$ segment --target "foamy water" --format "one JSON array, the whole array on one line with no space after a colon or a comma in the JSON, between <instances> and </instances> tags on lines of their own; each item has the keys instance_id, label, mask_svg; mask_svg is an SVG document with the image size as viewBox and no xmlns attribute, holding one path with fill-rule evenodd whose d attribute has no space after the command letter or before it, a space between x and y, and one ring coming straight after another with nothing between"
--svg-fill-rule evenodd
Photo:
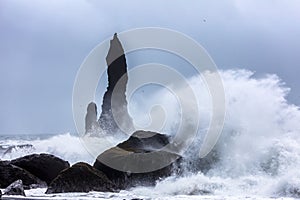
<instances>
[{"instance_id":1,"label":"foamy water","mask_svg":"<svg viewBox=\"0 0 300 200\"><path fill-rule=\"evenodd\" d=\"M261 78L255 78L252 72L245 70L227 70L221 71L226 97L226 117L223 132L214 150L217 155L209 165L208 171L202 172L198 171L202 166L197 165L199 147L210 120L211 112L210 98L203 82L197 77L191 78L189 82L197 95L201 119L199 135L195 145L185 154L185 172L180 176L175 175L158 182L155 187L139 187L117 193L105 193L93 192L86 194L79 194L75 193L55 195L55 198L101 198L105 199L112 198L118 199L122 198L183 199L228 199L239 199L243 198L260 199L300 197L300 112L298 107L287 102L286 97L289 91L276 75L267 75ZM88 151L79 137L67 133L50 137L45 139L16 140L12 138L1 139L1 145L32 144L33 148L15 149L8 153L1 155L1 159L10 159L35 152L39 153L44 152L56 155L73 163L80 161L84 161L92 164L95 159ZM165 111L171 110L173 119L168 117L162 132L172 135L179 124L175 110L178 106L172 97L161 89L150 97L142 99L139 95L129 103L130 112L138 124L147 124L148 117L144 117L153 103L163 105ZM104 150L116 144L117 140L107 144L101 138L97 143ZM43 195L41 190L31 190L27 192L29 196L42 196L49 199L49 195ZM137 101L144 101L140 106Z\"/></svg>"}]
</instances>

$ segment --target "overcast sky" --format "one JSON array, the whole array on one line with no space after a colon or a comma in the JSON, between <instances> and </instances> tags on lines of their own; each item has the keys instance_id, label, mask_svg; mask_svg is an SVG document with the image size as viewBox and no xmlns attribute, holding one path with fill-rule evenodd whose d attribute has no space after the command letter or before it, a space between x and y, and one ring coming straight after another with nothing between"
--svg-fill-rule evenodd
<instances>
[{"instance_id":1,"label":"overcast sky","mask_svg":"<svg viewBox=\"0 0 300 200\"><path fill-rule=\"evenodd\" d=\"M300 69L300 0L228 0L224 1L216 0L203 1L199 0L151 0L147 1L135 0L111 0L107 1L85 0L0 0L0 7L0 123L0 134L31 133L59 133L75 131L72 115L72 90L75 77L80 65L89 52L100 42L118 32L133 28L152 26L170 28L185 33L198 41L209 53L220 69L243 68L255 71L259 74L274 73L281 77L292 90L289 99L292 103L300 104L300 83L299 79Z\"/></svg>"}]
</instances>

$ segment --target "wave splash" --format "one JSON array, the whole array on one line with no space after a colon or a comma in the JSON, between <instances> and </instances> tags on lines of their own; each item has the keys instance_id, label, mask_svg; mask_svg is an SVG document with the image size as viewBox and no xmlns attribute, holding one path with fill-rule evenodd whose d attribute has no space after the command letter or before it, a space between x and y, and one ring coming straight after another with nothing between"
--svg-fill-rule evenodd
<instances>
[{"instance_id":1,"label":"wave splash","mask_svg":"<svg viewBox=\"0 0 300 200\"><path fill-rule=\"evenodd\" d=\"M286 98L290 91L277 75L266 75L260 78L256 78L253 72L246 70L227 70L220 72L223 81L226 97L226 117L222 134L218 142L211 153L205 159L199 159L198 153L208 126L211 115L210 97L204 83L197 77L190 78L189 82L198 98L199 110L201 118L199 133L193 144L185 154L183 166L184 170L183 176L173 176L158 183L154 189L137 188L132 191L137 193L146 194L155 192L172 195L177 194L222 194L276 196L283 196L300 197L300 142L300 111L298 106L289 103ZM151 98L145 98L144 105L139 108L134 107L133 111L146 112L151 104L151 99L157 104L157 99L161 99L159 104L163 106L165 110L172 110L173 121L167 121L163 131L170 134L178 125L178 121L173 118L179 114L174 112L176 108L176 102L166 94L159 92Z\"/></svg>"},{"instance_id":2,"label":"wave splash","mask_svg":"<svg viewBox=\"0 0 300 200\"><path fill-rule=\"evenodd\" d=\"M205 84L197 77L190 78L189 82L199 100L199 112L201 116L201 120L198 138L195 139L194 144L185 155L183 166L185 170L182 176L173 176L158 182L154 189L142 187L133 188L131 192L144 195L150 194L183 195L199 194L234 195L285 196L300 197L300 139L300 112L298 106L288 103L286 99L290 89L285 87L284 83L275 75L267 75L258 79L253 72L245 70L227 70L220 72L224 85L226 97L226 117L223 132L218 142L211 153L203 161L198 158L199 147L202 141L203 135L209 124L211 113L210 97L205 88ZM51 137L47 139L39 139L24 141L8 140L2 141L1 148L2 154L7 148L4 143L12 145L30 144L21 148L16 147L11 149L8 153L2 155L0 159L10 159L34 152L44 152L54 154L73 163L80 161L93 163L94 159L86 150L79 138L68 133ZM163 131L172 135L172 131L178 127L178 118L180 114L174 111L178 106L176 101L165 90L161 90L148 97L137 96L129 102L129 111L136 123L143 124L148 124L149 118L145 115L153 103L162 105L167 113L171 113L172 119L167 118Z\"/></svg>"},{"instance_id":3,"label":"wave splash","mask_svg":"<svg viewBox=\"0 0 300 200\"><path fill-rule=\"evenodd\" d=\"M92 162L93 160L92 156L89 154L80 141L79 137L72 135L69 133L64 133L66 134L54 135L46 138L38 137L33 139L31 138L25 138L16 139L12 138L2 141L3 145L1 145L2 149L1 154L1 159L8 160L12 159L29 154L34 153L49 153L57 156L69 161L72 165L73 163L81 161Z\"/></svg>"}]
</instances>

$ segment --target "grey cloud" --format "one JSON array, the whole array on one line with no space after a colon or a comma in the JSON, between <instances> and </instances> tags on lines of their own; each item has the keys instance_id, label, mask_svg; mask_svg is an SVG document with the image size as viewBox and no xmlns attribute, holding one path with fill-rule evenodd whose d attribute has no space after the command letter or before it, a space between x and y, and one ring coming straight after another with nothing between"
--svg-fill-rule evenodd
<instances>
[{"instance_id":1,"label":"grey cloud","mask_svg":"<svg viewBox=\"0 0 300 200\"><path fill-rule=\"evenodd\" d=\"M111 37L113 33L123 31L127 29L148 26L155 26L175 29L193 37L206 48L221 69L234 67L247 68L262 73L277 73L292 89L290 100L295 103L300 104L300 91L298 78L300 58L298 54L300 50L300 29L298 25L300 21L300 4L297 0L283 1L264 1L236 0L222 1L214 0L210 1L196 0L187 1L161 0L144 1L134 0L129 1L115 0L108 1L84 0L73 1L69 0L40 1L36 0L1 0L0 5L0 85L1 92L0 107L0 134L23 132L31 132L35 133L50 132L75 131L72 117L71 102L72 89L77 70L85 57L93 47L106 38ZM135 63L134 57L130 62Z\"/></svg>"}]
</instances>

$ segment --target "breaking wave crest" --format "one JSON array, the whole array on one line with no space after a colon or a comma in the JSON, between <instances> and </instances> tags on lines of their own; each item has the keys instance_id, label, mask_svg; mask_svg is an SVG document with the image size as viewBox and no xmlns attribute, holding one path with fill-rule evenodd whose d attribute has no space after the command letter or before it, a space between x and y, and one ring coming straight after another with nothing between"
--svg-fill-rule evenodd
<instances>
[{"instance_id":1,"label":"breaking wave crest","mask_svg":"<svg viewBox=\"0 0 300 200\"><path fill-rule=\"evenodd\" d=\"M155 187L150 189L143 187L133 188L131 192L143 195L152 194L161 194L172 195L177 194L188 195L192 194L239 195L282 196L300 197L300 112L298 106L288 103L286 98L290 90L276 75L267 75L258 79L253 72L245 70L227 70L220 72L224 85L226 97L226 117L223 132L217 144L209 155L203 159L199 159L198 154L203 135L208 126L211 115L211 106L209 102L209 94L205 88L205 84L197 77L192 77L189 81L199 100L199 112L201 116L200 130L195 142L186 153L183 164L184 172L181 176L173 176L158 182ZM83 146L79 137L67 133L42 139L24 140L2 140L1 149L2 154L1 159L9 159L35 152L47 152L61 157L73 163L80 161L93 163L94 159ZM129 110L136 123L147 124L148 117L144 114L155 99L160 99L159 104L163 104L167 112L171 112L173 117L171 120L167 119L163 132L173 135L172 130L178 126L177 119L179 115L176 111L176 100L172 99L168 93L161 90L144 99L139 95L129 102ZM15 145L8 151L6 144ZM18 146L21 144L28 144L28 146Z\"/></svg>"}]
</instances>

